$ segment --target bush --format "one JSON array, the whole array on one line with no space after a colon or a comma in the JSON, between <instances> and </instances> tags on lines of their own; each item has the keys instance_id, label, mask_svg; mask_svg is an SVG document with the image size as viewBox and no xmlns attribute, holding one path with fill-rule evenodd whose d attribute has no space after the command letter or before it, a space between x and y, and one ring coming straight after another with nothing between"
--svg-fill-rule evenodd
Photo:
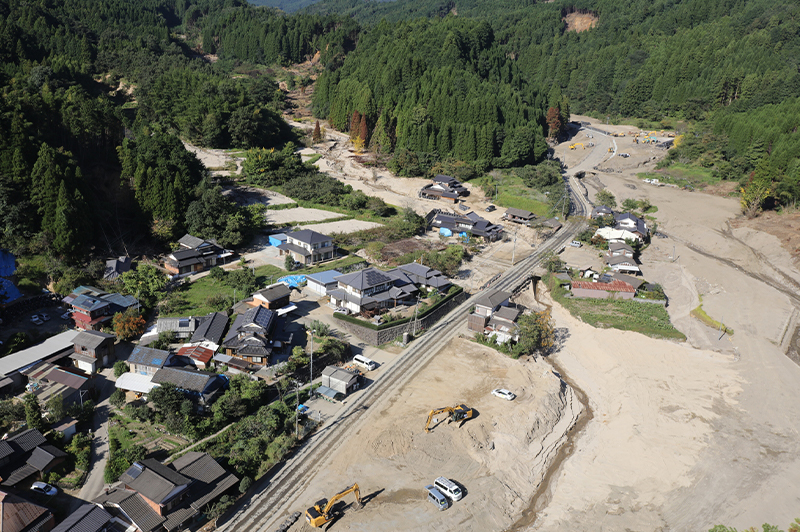
<instances>
[{"instance_id":1,"label":"bush","mask_svg":"<svg viewBox=\"0 0 800 532\"><path fill-rule=\"evenodd\" d=\"M115 378L119 378L123 374L131 370L129 367L124 361L116 361L113 367Z\"/></svg>"},{"instance_id":2,"label":"bush","mask_svg":"<svg viewBox=\"0 0 800 532\"><path fill-rule=\"evenodd\" d=\"M109 401L111 405L117 408L123 408L126 402L126 394L122 389L117 389L110 395Z\"/></svg>"},{"instance_id":3,"label":"bush","mask_svg":"<svg viewBox=\"0 0 800 532\"><path fill-rule=\"evenodd\" d=\"M253 482L253 480L248 476L244 476L246 477L243 477L240 483L239 488L240 493L245 493L252 486Z\"/></svg>"}]
</instances>

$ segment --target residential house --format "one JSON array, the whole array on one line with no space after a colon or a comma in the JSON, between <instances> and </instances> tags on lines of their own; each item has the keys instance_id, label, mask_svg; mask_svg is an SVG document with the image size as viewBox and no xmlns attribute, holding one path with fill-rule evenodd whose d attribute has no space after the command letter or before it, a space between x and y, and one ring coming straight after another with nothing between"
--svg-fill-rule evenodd
<instances>
[{"instance_id":1,"label":"residential house","mask_svg":"<svg viewBox=\"0 0 800 532\"><path fill-rule=\"evenodd\" d=\"M228 318L227 314L220 312L215 312L209 314L201 319L201 323L198 326L190 339L190 345L198 345L216 351L221 343L225 333L228 323Z\"/></svg>"},{"instance_id":2,"label":"residential house","mask_svg":"<svg viewBox=\"0 0 800 532\"><path fill-rule=\"evenodd\" d=\"M546 219L541 222L542 226L547 227L553 230L554 232L559 230L562 226L562 223L558 221L558 220L554 218L549 218L551 219Z\"/></svg>"},{"instance_id":3,"label":"residential house","mask_svg":"<svg viewBox=\"0 0 800 532\"><path fill-rule=\"evenodd\" d=\"M593 207L590 216L592 219L601 218L601 217L614 215L613 210L608 207L604 205L600 205Z\"/></svg>"},{"instance_id":4,"label":"residential house","mask_svg":"<svg viewBox=\"0 0 800 532\"><path fill-rule=\"evenodd\" d=\"M401 272L407 276L414 285L421 288L437 290L441 292L446 292L452 285L451 280L439 271L415 262L402 265L386 272L389 275L393 275L397 272Z\"/></svg>"},{"instance_id":5,"label":"residential house","mask_svg":"<svg viewBox=\"0 0 800 532\"><path fill-rule=\"evenodd\" d=\"M631 285L634 289L638 291L643 284L646 284L644 280L640 277L636 277L623 274L619 273L613 273L613 279L625 282Z\"/></svg>"},{"instance_id":6,"label":"residential house","mask_svg":"<svg viewBox=\"0 0 800 532\"><path fill-rule=\"evenodd\" d=\"M604 299L608 298L625 299L632 299L635 294L635 288L626 282L615 280L609 283L582 281L576 281L572 283L572 292L575 298L591 298Z\"/></svg>"},{"instance_id":7,"label":"residential house","mask_svg":"<svg viewBox=\"0 0 800 532\"><path fill-rule=\"evenodd\" d=\"M129 356L127 362L130 367L130 372L145 375L154 375L157 371L170 363L172 359L172 355L169 351L137 346L133 350Z\"/></svg>"},{"instance_id":8,"label":"residential house","mask_svg":"<svg viewBox=\"0 0 800 532\"><path fill-rule=\"evenodd\" d=\"M151 382L157 384L171 383L177 386L183 393L194 401L197 406L198 411L203 412L207 410L219 396L223 392L226 382L222 376L212 373L199 371L195 369L172 367L160 368L152 377Z\"/></svg>"},{"instance_id":9,"label":"residential house","mask_svg":"<svg viewBox=\"0 0 800 532\"><path fill-rule=\"evenodd\" d=\"M34 503L18 495L0 490L0 532L49 532L53 529L55 522L54 514L49 509Z\"/></svg>"},{"instance_id":10,"label":"residential house","mask_svg":"<svg viewBox=\"0 0 800 532\"><path fill-rule=\"evenodd\" d=\"M438 209L434 209L426 215L426 220L429 228L436 228L440 231L444 229L452 233L471 233L473 236L483 238L487 241L495 241L500 239L503 233L503 226L491 223L473 212L463 215Z\"/></svg>"},{"instance_id":11,"label":"residential house","mask_svg":"<svg viewBox=\"0 0 800 532\"><path fill-rule=\"evenodd\" d=\"M193 366L199 369L204 369L208 368L212 359L215 351L198 345L186 345L177 350L177 356L188 359Z\"/></svg>"},{"instance_id":12,"label":"residential house","mask_svg":"<svg viewBox=\"0 0 800 532\"><path fill-rule=\"evenodd\" d=\"M273 345L270 337L276 324L277 314L273 311L260 306L251 308L237 316L222 345L226 355L240 359L250 364L262 366L268 365L273 349Z\"/></svg>"},{"instance_id":13,"label":"residential house","mask_svg":"<svg viewBox=\"0 0 800 532\"><path fill-rule=\"evenodd\" d=\"M143 532L167 532L187 528L209 502L213 501L238 483L238 477L226 472L208 453L188 452L167 466L153 459L136 462L119 478L120 485L100 495L93 502L100 505L113 516Z\"/></svg>"},{"instance_id":14,"label":"residential house","mask_svg":"<svg viewBox=\"0 0 800 532\"><path fill-rule=\"evenodd\" d=\"M23 387L27 381L26 377L20 372L41 361L46 361L54 363L67 359L74 350L73 340L78 336L79 331L69 330L47 339L43 342L34 346L0 358L0 394L8 395Z\"/></svg>"},{"instance_id":15,"label":"residential house","mask_svg":"<svg viewBox=\"0 0 800 532\"><path fill-rule=\"evenodd\" d=\"M74 362L76 367L87 373L94 374L99 368L111 366L115 359L115 349L116 335L96 331L83 331L78 334L73 341L74 349L74 353L69 356Z\"/></svg>"},{"instance_id":16,"label":"residential house","mask_svg":"<svg viewBox=\"0 0 800 532\"><path fill-rule=\"evenodd\" d=\"M224 250L214 241L202 239L186 234L178 242L181 248L167 256L164 262L165 269L174 275L186 275L202 271L223 263L225 257L231 256L232 252Z\"/></svg>"},{"instance_id":17,"label":"residential house","mask_svg":"<svg viewBox=\"0 0 800 532\"><path fill-rule=\"evenodd\" d=\"M645 240L649 234L649 230L644 220L630 213L620 213L614 215L615 221L615 229L620 229L629 231L637 235L638 239L641 241Z\"/></svg>"},{"instance_id":18,"label":"residential house","mask_svg":"<svg viewBox=\"0 0 800 532\"><path fill-rule=\"evenodd\" d=\"M619 256L606 257L606 262L613 271L629 274L637 275L641 273L640 269L635 259L622 255L617 255Z\"/></svg>"},{"instance_id":19,"label":"residential house","mask_svg":"<svg viewBox=\"0 0 800 532\"><path fill-rule=\"evenodd\" d=\"M312 265L323 261L332 260L335 256L335 249L332 238L326 235L307 229L288 233L286 242L277 246L281 255L291 255L295 261L305 265Z\"/></svg>"},{"instance_id":20,"label":"residential house","mask_svg":"<svg viewBox=\"0 0 800 532\"><path fill-rule=\"evenodd\" d=\"M526 210L515 208L510 208L504 213L503 218L512 222L528 225L537 217L531 212Z\"/></svg>"},{"instance_id":21,"label":"residential house","mask_svg":"<svg viewBox=\"0 0 800 532\"><path fill-rule=\"evenodd\" d=\"M484 332L490 336L494 335L498 344L504 343L508 341L519 341L519 328L516 321L520 314L520 310L506 306L502 306L494 312L485 327Z\"/></svg>"},{"instance_id":22,"label":"residential house","mask_svg":"<svg viewBox=\"0 0 800 532\"><path fill-rule=\"evenodd\" d=\"M307 287L313 293L320 296L327 296L330 290L336 289L338 286L338 282L335 278L343 274L336 269L306 275Z\"/></svg>"},{"instance_id":23,"label":"residential house","mask_svg":"<svg viewBox=\"0 0 800 532\"><path fill-rule=\"evenodd\" d=\"M193 336L201 321L200 317L189 316L189 317L158 318L156 324L156 332L159 334L170 331L174 333L176 339L188 339Z\"/></svg>"},{"instance_id":24,"label":"residential house","mask_svg":"<svg viewBox=\"0 0 800 532\"><path fill-rule=\"evenodd\" d=\"M635 251L631 246L626 243L622 242L616 242L610 243L606 254L607 258L622 256L632 259L634 258Z\"/></svg>"},{"instance_id":25,"label":"residential house","mask_svg":"<svg viewBox=\"0 0 800 532\"><path fill-rule=\"evenodd\" d=\"M115 530L123 530L127 527L120 521L115 518L99 505L89 503L85 503L69 515L68 517L52 530L52 532L112 532Z\"/></svg>"},{"instance_id":26,"label":"residential house","mask_svg":"<svg viewBox=\"0 0 800 532\"><path fill-rule=\"evenodd\" d=\"M290 305L290 300L291 290L287 284L280 282L269 286L253 294L252 301L248 301L248 305L255 306L260 306L272 310L277 310Z\"/></svg>"},{"instance_id":27,"label":"residential house","mask_svg":"<svg viewBox=\"0 0 800 532\"><path fill-rule=\"evenodd\" d=\"M469 190L464 187L462 183L454 177L447 175L441 174L437 174L433 179L433 183L444 185L448 187L452 190L456 192L460 196L469 196Z\"/></svg>"},{"instance_id":28,"label":"residential house","mask_svg":"<svg viewBox=\"0 0 800 532\"><path fill-rule=\"evenodd\" d=\"M42 434L37 429L29 429L0 442L0 477L2 477L2 486L13 487L34 475L39 478L64 461L66 457L66 453L48 443Z\"/></svg>"},{"instance_id":29,"label":"residential house","mask_svg":"<svg viewBox=\"0 0 800 532\"><path fill-rule=\"evenodd\" d=\"M63 303L70 305L76 329L87 330L100 330L104 327L110 325L113 315L119 312L123 312L129 308L138 305L138 300L132 296L106 292L97 288L89 286L79 286L69 295L62 299Z\"/></svg>"},{"instance_id":30,"label":"residential house","mask_svg":"<svg viewBox=\"0 0 800 532\"><path fill-rule=\"evenodd\" d=\"M316 391L333 399L338 394L346 395L353 391L357 390L360 384L360 375L346 369L334 366L327 366L322 373L321 388L326 388L335 392L332 397L328 390L322 389Z\"/></svg>"},{"instance_id":31,"label":"residential house","mask_svg":"<svg viewBox=\"0 0 800 532\"><path fill-rule=\"evenodd\" d=\"M63 368L45 361L42 361L21 371L30 380L26 386L27 391L34 394L42 404L46 403L50 398L57 395L61 397L64 405L81 404L88 398L89 392L94 386L94 377L87 374L77 368Z\"/></svg>"},{"instance_id":32,"label":"residential house","mask_svg":"<svg viewBox=\"0 0 800 532\"><path fill-rule=\"evenodd\" d=\"M442 175L438 175L433 179L433 183L424 186L418 193L419 197L424 199L441 200L453 203L458 203L460 196L467 196L469 192L458 180L450 176Z\"/></svg>"},{"instance_id":33,"label":"residential house","mask_svg":"<svg viewBox=\"0 0 800 532\"><path fill-rule=\"evenodd\" d=\"M596 230L594 236L603 238L607 242L610 244L615 243L624 243L629 240L642 240L638 234L624 229L617 229L609 227L603 227Z\"/></svg>"},{"instance_id":34,"label":"residential house","mask_svg":"<svg viewBox=\"0 0 800 532\"><path fill-rule=\"evenodd\" d=\"M352 273L336 277L338 288L329 292L332 304L338 307L343 307L354 313L381 308L390 308L411 302L418 290L410 281L402 280L403 276L391 275L371 267Z\"/></svg>"},{"instance_id":35,"label":"residential house","mask_svg":"<svg viewBox=\"0 0 800 532\"><path fill-rule=\"evenodd\" d=\"M131 269L132 261L133 260L129 257L122 256L115 259L106 260L106 267L105 267L103 279L107 281L119 281L124 273Z\"/></svg>"},{"instance_id":36,"label":"residential house","mask_svg":"<svg viewBox=\"0 0 800 532\"><path fill-rule=\"evenodd\" d=\"M494 288L489 288L482 293L480 297L476 300L474 312L468 316L468 327L470 330L483 332L495 313L502 307L508 307L511 294Z\"/></svg>"}]
</instances>

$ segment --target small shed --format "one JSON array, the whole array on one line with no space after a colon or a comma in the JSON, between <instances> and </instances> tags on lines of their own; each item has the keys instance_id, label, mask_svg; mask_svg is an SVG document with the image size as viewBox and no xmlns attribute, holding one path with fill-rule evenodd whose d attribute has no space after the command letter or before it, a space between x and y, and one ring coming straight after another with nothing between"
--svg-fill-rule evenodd
<instances>
[{"instance_id":1,"label":"small shed","mask_svg":"<svg viewBox=\"0 0 800 532\"><path fill-rule=\"evenodd\" d=\"M306 275L307 284L307 288L312 292L318 295L323 296L328 295L328 291L338 288L338 282L334 279L342 274L337 270L333 269L313 274Z\"/></svg>"},{"instance_id":2,"label":"small shed","mask_svg":"<svg viewBox=\"0 0 800 532\"><path fill-rule=\"evenodd\" d=\"M359 388L359 375L357 374L335 366L327 366L322 373L322 385L345 395Z\"/></svg>"},{"instance_id":3,"label":"small shed","mask_svg":"<svg viewBox=\"0 0 800 532\"><path fill-rule=\"evenodd\" d=\"M159 385L152 382L153 375L145 375L136 373L126 372L117 379L115 383L115 387L124 391L144 395L149 394L152 389Z\"/></svg>"},{"instance_id":4,"label":"small shed","mask_svg":"<svg viewBox=\"0 0 800 532\"><path fill-rule=\"evenodd\" d=\"M78 421L71 417L65 417L60 421L56 423L51 425L51 429L58 432L62 433L64 441L70 441L73 435L76 433Z\"/></svg>"},{"instance_id":5,"label":"small shed","mask_svg":"<svg viewBox=\"0 0 800 532\"><path fill-rule=\"evenodd\" d=\"M278 234L274 234L269 236L269 245L276 247L282 244L286 243L287 239L286 235L282 233Z\"/></svg>"}]
</instances>

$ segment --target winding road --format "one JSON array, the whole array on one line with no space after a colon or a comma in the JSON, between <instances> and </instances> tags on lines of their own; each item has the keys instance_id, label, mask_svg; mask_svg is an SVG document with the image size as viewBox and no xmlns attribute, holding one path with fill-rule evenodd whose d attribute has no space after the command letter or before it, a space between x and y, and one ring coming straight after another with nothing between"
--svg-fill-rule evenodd
<instances>
[{"instance_id":1,"label":"winding road","mask_svg":"<svg viewBox=\"0 0 800 532\"><path fill-rule=\"evenodd\" d=\"M452 340L481 293L477 293L453 310L411 345L373 382L314 434L288 459L275 471L260 480L261 491L248 499L241 499L233 510L218 520L217 529L227 532L272 532L292 512L308 507L309 501L297 501L297 494L303 491L326 461L351 435L356 434L368 416L369 410L388 400L417 374L421 368ZM493 288L512 291L531 277L533 269L552 253L557 253L587 225L585 219L591 208L585 190L574 175L582 170L592 169L605 155L605 148L596 145L583 161L564 174L565 186L569 188L571 197L570 217L556 235L543 244L531 255L508 270L493 284Z\"/></svg>"}]
</instances>

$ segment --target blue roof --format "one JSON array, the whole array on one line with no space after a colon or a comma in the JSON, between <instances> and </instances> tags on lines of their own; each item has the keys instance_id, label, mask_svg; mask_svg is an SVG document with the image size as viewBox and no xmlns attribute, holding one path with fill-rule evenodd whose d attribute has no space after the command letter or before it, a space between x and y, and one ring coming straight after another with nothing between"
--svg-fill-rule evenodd
<instances>
[{"instance_id":1,"label":"blue roof","mask_svg":"<svg viewBox=\"0 0 800 532\"><path fill-rule=\"evenodd\" d=\"M312 274L308 274L306 277L312 279L317 282L321 284L328 284L336 281L334 279L342 274L337 270L333 269Z\"/></svg>"},{"instance_id":2,"label":"blue roof","mask_svg":"<svg viewBox=\"0 0 800 532\"><path fill-rule=\"evenodd\" d=\"M278 279L277 282L282 282L286 284L292 288L296 288L307 280L305 275L291 275L289 276L285 276Z\"/></svg>"},{"instance_id":3,"label":"blue roof","mask_svg":"<svg viewBox=\"0 0 800 532\"><path fill-rule=\"evenodd\" d=\"M0 292L6 298L1 302L7 303L15 300L21 297L22 295L18 288L9 280L0 278Z\"/></svg>"},{"instance_id":4,"label":"blue roof","mask_svg":"<svg viewBox=\"0 0 800 532\"><path fill-rule=\"evenodd\" d=\"M72 305L79 308L90 312L109 305L109 302L100 299L94 298L84 295L80 295L72 301Z\"/></svg>"},{"instance_id":5,"label":"blue roof","mask_svg":"<svg viewBox=\"0 0 800 532\"><path fill-rule=\"evenodd\" d=\"M14 255L7 250L0 250L0 277L7 277L13 275L16 270L15 259Z\"/></svg>"},{"instance_id":6,"label":"blue roof","mask_svg":"<svg viewBox=\"0 0 800 532\"><path fill-rule=\"evenodd\" d=\"M168 351L155 349L144 347L135 347L127 359L129 364L138 364L162 367L166 361L170 354Z\"/></svg>"}]
</instances>

